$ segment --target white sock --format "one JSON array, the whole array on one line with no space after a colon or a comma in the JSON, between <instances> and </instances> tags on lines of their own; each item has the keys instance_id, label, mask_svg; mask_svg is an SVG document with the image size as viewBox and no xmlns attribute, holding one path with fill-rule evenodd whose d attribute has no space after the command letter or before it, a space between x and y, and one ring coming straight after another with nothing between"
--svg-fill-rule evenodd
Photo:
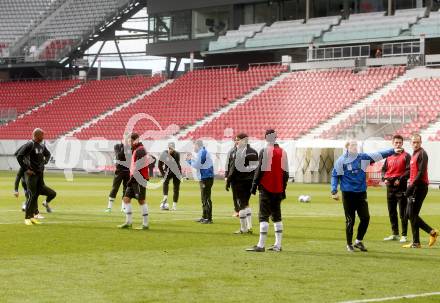
<instances>
[{"instance_id":1,"label":"white sock","mask_svg":"<svg viewBox=\"0 0 440 303\"><path fill-rule=\"evenodd\" d=\"M167 201L168 197L168 195L164 195L163 198L162 202L163 202Z\"/></svg>"},{"instance_id":2,"label":"white sock","mask_svg":"<svg viewBox=\"0 0 440 303\"><path fill-rule=\"evenodd\" d=\"M143 221L143 225L146 226L148 226L148 207L146 203L142 205L141 206L141 213Z\"/></svg>"},{"instance_id":3,"label":"white sock","mask_svg":"<svg viewBox=\"0 0 440 303\"><path fill-rule=\"evenodd\" d=\"M113 205L114 199L114 198L109 197L108 200L108 208L110 208L111 209Z\"/></svg>"},{"instance_id":4,"label":"white sock","mask_svg":"<svg viewBox=\"0 0 440 303\"><path fill-rule=\"evenodd\" d=\"M269 223L267 222L260 222L260 234L259 241L257 245L258 247L263 248L265 247L269 225Z\"/></svg>"},{"instance_id":5,"label":"white sock","mask_svg":"<svg viewBox=\"0 0 440 303\"><path fill-rule=\"evenodd\" d=\"M126 215L126 223L128 224L132 224L132 207L131 203L126 203L125 206L124 210Z\"/></svg>"},{"instance_id":6,"label":"white sock","mask_svg":"<svg viewBox=\"0 0 440 303\"><path fill-rule=\"evenodd\" d=\"M283 229L283 224L280 220L280 222L275 222L274 224L275 238L275 242L274 246L281 248L282 235Z\"/></svg>"},{"instance_id":7,"label":"white sock","mask_svg":"<svg viewBox=\"0 0 440 303\"><path fill-rule=\"evenodd\" d=\"M357 244L363 241L356 239L355 242L355 244Z\"/></svg>"},{"instance_id":8,"label":"white sock","mask_svg":"<svg viewBox=\"0 0 440 303\"><path fill-rule=\"evenodd\" d=\"M252 229L252 217L251 208L247 207L245 210L246 212L246 216L247 226L248 230Z\"/></svg>"},{"instance_id":9,"label":"white sock","mask_svg":"<svg viewBox=\"0 0 440 303\"><path fill-rule=\"evenodd\" d=\"M177 202L173 202L173 209L177 209Z\"/></svg>"},{"instance_id":10,"label":"white sock","mask_svg":"<svg viewBox=\"0 0 440 303\"><path fill-rule=\"evenodd\" d=\"M246 232L248 231L247 224L247 219L246 210L240 210L239 213L240 225L240 229L242 232Z\"/></svg>"}]
</instances>

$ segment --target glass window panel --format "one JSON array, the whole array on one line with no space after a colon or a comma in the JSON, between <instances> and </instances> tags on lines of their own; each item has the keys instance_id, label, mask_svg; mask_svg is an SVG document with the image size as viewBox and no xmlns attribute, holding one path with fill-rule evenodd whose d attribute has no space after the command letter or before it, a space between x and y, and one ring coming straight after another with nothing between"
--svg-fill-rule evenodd
<instances>
[{"instance_id":1,"label":"glass window panel","mask_svg":"<svg viewBox=\"0 0 440 303\"><path fill-rule=\"evenodd\" d=\"M291 20L304 19L305 17L306 0L287 0L283 2L282 3L281 9L282 15L283 16L281 16L283 20Z\"/></svg>"},{"instance_id":2,"label":"glass window panel","mask_svg":"<svg viewBox=\"0 0 440 303\"><path fill-rule=\"evenodd\" d=\"M369 56L370 54L370 48L367 46L362 46L361 49L361 56Z\"/></svg>"},{"instance_id":3,"label":"glass window panel","mask_svg":"<svg viewBox=\"0 0 440 303\"><path fill-rule=\"evenodd\" d=\"M270 24L276 21L280 20L279 15L279 3L274 1L270 1L263 3L255 4L255 23L262 23L264 22Z\"/></svg>"},{"instance_id":4,"label":"glass window panel","mask_svg":"<svg viewBox=\"0 0 440 303\"><path fill-rule=\"evenodd\" d=\"M412 50L413 53L420 53L420 44L418 43L414 43L412 47L413 47Z\"/></svg>"},{"instance_id":5,"label":"glass window panel","mask_svg":"<svg viewBox=\"0 0 440 303\"><path fill-rule=\"evenodd\" d=\"M384 44L383 47L383 55L391 55L392 53L392 45L390 44Z\"/></svg>"},{"instance_id":6,"label":"glass window panel","mask_svg":"<svg viewBox=\"0 0 440 303\"><path fill-rule=\"evenodd\" d=\"M360 56L360 48L358 47L353 47L352 50L352 55L353 57Z\"/></svg>"},{"instance_id":7,"label":"glass window panel","mask_svg":"<svg viewBox=\"0 0 440 303\"><path fill-rule=\"evenodd\" d=\"M383 11L387 9L387 2L389 0L352 0L350 1L349 2L349 6L351 10L352 13L366 13L370 12Z\"/></svg>"},{"instance_id":8,"label":"glass window panel","mask_svg":"<svg viewBox=\"0 0 440 303\"><path fill-rule=\"evenodd\" d=\"M394 44L393 47L393 54L402 54L402 45L400 44Z\"/></svg>"},{"instance_id":9,"label":"glass window panel","mask_svg":"<svg viewBox=\"0 0 440 303\"><path fill-rule=\"evenodd\" d=\"M310 3L310 8L311 16L314 17L322 17L329 16L340 15L342 10L343 10L343 6L344 0L311 0Z\"/></svg>"},{"instance_id":10,"label":"glass window panel","mask_svg":"<svg viewBox=\"0 0 440 303\"><path fill-rule=\"evenodd\" d=\"M211 36L220 35L224 33L230 28L232 13L232 6L224 6L222 7L215 7L205 8L193 10L192 15L192 32L193 38L202 38Z\"/></svg>"},{"instance_id":11,"label":"glass window panel","mask_svg":"<svg viewBox=\"0 0 440 303\"><path fill-rule=\"evenodd\" d=\"M403 52L404 54L408 54L412 52L412 49L411 44L413 43L403 43Z\"/></svg>"}]
</instances>

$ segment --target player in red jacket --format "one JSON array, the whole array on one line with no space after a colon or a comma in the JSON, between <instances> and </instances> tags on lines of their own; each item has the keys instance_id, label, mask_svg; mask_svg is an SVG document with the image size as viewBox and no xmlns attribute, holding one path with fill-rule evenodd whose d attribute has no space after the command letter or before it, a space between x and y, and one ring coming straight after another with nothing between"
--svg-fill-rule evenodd
<instances>
[{"instance_id":1,"label":"player in red jacket","mask_svg":"<svg viewBox=\"0 0 440 303\"><path fill-rule=\"evenodd\" d=\"M407 240L408 218L406 214L407 201L405 194L407 187L407 181L409 178L410 161L411 157L407 152L403 151L402 153L397 153L391 156L386 159L382 168L382 179L385 183L387 187L387 202L390 221L391 225L392 233L389 237L384 238L384 241L389 241L398 240L402 243L406 242ZM394 149L401 149L403 145L403 137L399 135L394 135L392 142ZM400 214L402 233L399 239L399 228L397 206L399 206L399 216Z\"/></svg>"},{"instance_id":2,"label":"player in red jacket","mask_svg":"<svg viewBox=\"0 0 440 303\"><path fill-rule=\"evenodd\" d=\"M281 244L283 228L281 212L281 201L286 198L286 188L289 175L288 168L288 160L286 152L276 143L276 132L271 129L266 131L265 137L268 145L260 151L259 158L259 162L254 174L254 178L251 190L252 195L256 193L258 187L259 193L259 208L260 236L258 244L246 250L248 251L261 252L265 252L265 246L269 225L269 218L270 216L274 224L275 236L275 244L267 249L269 250L279 252L282 250Z\"/></svg>"},{"instance_id":3,"label":"player in red jacket","mask_svg":"<svg viewBox=\"0 0 440 303\"><path fill-rule=\"evenodd\" d=\"M425 150L421 147L422 141L420 134L412 135L411 142L414 151L410 163L410 174L409 185L406 194L408 201L407 211L411 226L413 237L412 243L402 246L405 248L421 248L419 233L419 227L430 235L429 244L430 247L434 245L440 232L430 227L419 215L423 202L427 194L429 182L427 169L428 165L428 156Z\"/></svg>"},{"instance_id":4,"label":"player in red jacket","mask_svg":"<svg viewBox=\"0 0 440 303\"><path fill-rule=\"evenodd\" d=\"M131 199L133 198L137 199L141 209L141 213L143 220L143 224L139 229L149 229L148 220L148 208L145 201L146 193L146 186L149 178L148 171L148 155L142 143L140 143L139 134L133 133L130 137L130 142L132 151L132 155L130 167L130 178L127 183L127 187L123 199L125 205L124 210L126 217L126 221L124 224L117 226L120 228L127 229L132 228L132 210Z\"/></svg>"}]
</instances>

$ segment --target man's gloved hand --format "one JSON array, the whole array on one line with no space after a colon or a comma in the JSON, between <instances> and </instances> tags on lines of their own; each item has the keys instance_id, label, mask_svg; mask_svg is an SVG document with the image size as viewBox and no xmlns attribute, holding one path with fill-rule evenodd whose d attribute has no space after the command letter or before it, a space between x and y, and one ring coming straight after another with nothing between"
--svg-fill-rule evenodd
<instances>
[{"instance_id":1,"label":"man's gloved hand","mask_svg":"<svg viewBox=\"0 0 440 303\"><path fill-rule=\"evenodd\" d=\"M286 198L286 193L284 190L281 195L281 200L287 199Z\"/></svg>"},{"instance_id":2,"label":"man's gloved hand","mask_svg":"<svg viewBox=\"0 0 440 303\"><path fill-rule=\"evenodd\" d=\"M256 183L252 183L251 192L252 195L256 195L257 188L257 184Z\"/></svg>"},{"instance_id":3,"label":"man's gloved hand","mask_svg":"<svg viewBox=\"0 0 440 303\"><path fill-rule=\"evenodd\" d=\"M414 185L410 185L410 187L409 185L405 193L405 194L407 198L412 197L414 195L415 187Z\"/></svg>"}]
</instances>

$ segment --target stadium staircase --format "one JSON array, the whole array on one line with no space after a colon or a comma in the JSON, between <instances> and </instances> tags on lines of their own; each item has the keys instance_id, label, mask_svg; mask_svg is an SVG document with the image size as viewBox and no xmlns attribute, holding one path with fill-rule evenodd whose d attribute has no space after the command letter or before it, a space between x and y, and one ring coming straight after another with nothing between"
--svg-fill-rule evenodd
<instances>
[{"instance_id":1,"label":"stadium staircase","mask_svg":"<svg viewBox=\"0 0 440 303\"><path fill-rule=\"evenodd\" d=\"M323 123L317 127L313 129L308 133L300 138L302 140L311 140L319 138L325 138L325 135L328 130L338 125L342 122L349 118L350 116L372 104L374 101L379 99L387 94L396 88L409 78L406 74L402 74L381 88L364 98L360 100L354 105L339 113L329 120ZM400 72L403 73L403 68Z\"/></svg>"},{"instance_id":2,"label":"stadium staircase","mask_svg":"<svg viewBox=\"0 0 440 303\"><path fill-rule=\"evenodd\" d=\"M183 130L176 135L177 138L182 138L189 139L188 134L192 133L197 129L203 126L224 114L234 109L238 106L244 104L251 99L256 96L260 94L271 87L277 85L277 83L285 79L290 74L286 73L282 73L282 74L276 77L268 82L245 95L241 98L237 99L224 107L213 113L207 116L203 119L197 122L193 125ZM227 136L229 134L224 134Z\"/></svg>"}]
</instances>

